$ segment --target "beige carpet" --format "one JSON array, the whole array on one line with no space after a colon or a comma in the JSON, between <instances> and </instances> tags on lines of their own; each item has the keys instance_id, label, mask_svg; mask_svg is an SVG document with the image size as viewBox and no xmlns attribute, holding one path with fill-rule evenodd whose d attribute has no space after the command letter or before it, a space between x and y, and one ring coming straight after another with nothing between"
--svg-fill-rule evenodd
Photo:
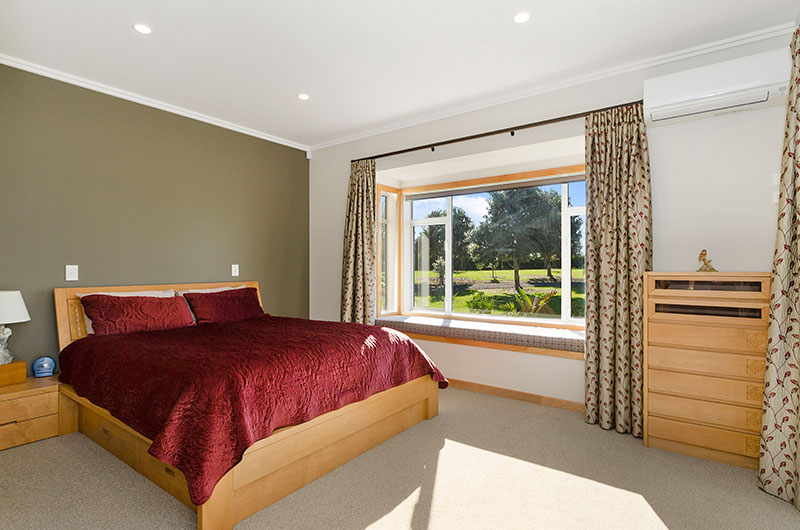
<instances>
[{"instance_id":1,"label":"beige carpet","mask_svg":"<svg viewBox=\"0 0 800 530\"><path fill-rule=\"evenodd\" d=\"M767 528L771 530L800 528L800 511L760 491L753 471L642 447L640 440L584 424L581 414L453 389L441 391L440 415L435 420L423 422L236 526L237 530L276 529L574 529L710 529ZM0 452L0 528L6 530L29 529L194 529L196 522L193 512L78 433Z\"/></svg>"}]
</instances>

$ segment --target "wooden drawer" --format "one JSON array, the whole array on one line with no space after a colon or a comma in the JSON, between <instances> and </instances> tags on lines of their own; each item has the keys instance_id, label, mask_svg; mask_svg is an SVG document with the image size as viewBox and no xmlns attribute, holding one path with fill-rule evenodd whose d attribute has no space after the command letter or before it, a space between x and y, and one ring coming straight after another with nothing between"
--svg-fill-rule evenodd
<instances>
[{"instance_id":1,"label":"wooden drawer","mask_svg":"<svg viewBox=\"0 0 800 530\"><path fill-rule=\"evenodd\" d=\"M655 345L694 348L716 351L727 351L747 353L762 356L766 355L767 332L765 328L740 328L683 324L676 324L650 321L647 329L648 337L648 344Z\"/></svg>"},{"instance_id":2,"label":"wooden drawer","mask_svg":"<svg viewBox=\"0 0 800 530\"><path fill-rule=\"evenodd\" d=\"M721 427L727 427L759 434L761 426L761 409L751 408L666 395L653 393L648 393L648 410L649 414L706 423Z\"/></svg>"},{"instance_id":3,"label":"wooden drawer","mask_svg":"<svg viewBox=\"0 0 800 530\"><path fill-rule=\"evenodd\" d=\"M0 425L27 420L56 413L58 412L58 392L49 392L47 393L3 401L0 405Z\"/></svg>"},{"instance_id":4,"label":"wooden drawer","mask_svg":"<svg viewBox=\"0 0 800 530\"><path fill-rule=\"evenodd\" d=\"M187 485L185 477L181 471L162 462L149 454L148 450L151 444L141 439L137 439L137 471L179 500L191 508L196 510L196 506L192 503L188 493Z\"/></svg>"},{"instance_id":5,"label":"wooden drawer","mask_svg":"<svg viewBox=\"0 0 800 530\"><path fill-rule=\"evenodd\" d=\"M80 431L99 445L133 468L137 469L137 448L136 444L137 438L132 434L116 425L90 410L83 408L80 413L79 421Z\"/></svg>"},{"instance_id":6,"label":"wooden drawer","mask_svg":"<svg viewBox=\"0 0 800 530\"><path fill-rule=\"evenodd\" d=\"M649 369L648 374L648 391L689 397L694 397L711 400L760 407L763 397L763 384L759 383L733 380L712 377Z\"/></svg>"},{"instance_id":7,"label":"wooden drawer","mask_svg":"<svg viewBox=\"0 0 800 530\"><path fill-rule=\"evenodd\" d=\"M692 298L649 297L647 307L648 319L652 322L657 321L694 324L701 323L725 326L766 326L768 322L769 306L767 302L723 300Z\"/></svg>"},{"instance_id":8,"label":"wooden drawer","mask_svg":"<svg viewBox=\"0 0 800 530\"><path fill-rule=\"evenodd\" d=\"M33 419L8 424L0 426L0 450L56 436L58 435L58 414L54 414Z\"/></svg>"},{"instance_id":9,"label":"wooden drawer","mask_svg":"<svg viewBox=\"0 0 800 530\"><path fill-rule=\"evenodd\" d=\"M712 427L697 425L652 416L649 420L649 427L650 435L659 438L741 455L757 458L759 456L760 442L760 435L745 434Z\"/></svg>"},{"instance_id":10,"label":"wooden drawer","mask_svg":"<svg viewBox=\"0 0 800 530\"><path fill-rule=\"evenodd\" d=\"M770 273L716 273L706 274L694 272L679 273L645 272L645 281L649 297L678 297L686 299L720 299L752 301L752 300L768 302L770 294Z\"/></svg>"},{"instance_id":11,"label":"wooden drawer","mask_svg":"<svg viewBox=\"0 0 800 530\"><path fill-rule=\"evenodd\" d=\"M685 371L724 377L733 377L751 379L760 382L764 380L765 361L764 357L674 348L655 346L648 346L648 366L652 368Z\"/></svg>"}]
</instances>

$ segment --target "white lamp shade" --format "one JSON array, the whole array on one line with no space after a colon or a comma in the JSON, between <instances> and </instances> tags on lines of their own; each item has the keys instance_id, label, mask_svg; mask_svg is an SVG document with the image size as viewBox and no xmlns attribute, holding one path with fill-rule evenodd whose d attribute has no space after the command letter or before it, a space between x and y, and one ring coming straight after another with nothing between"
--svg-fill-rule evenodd
<instances>
[{"instance_id":1,"label":"white lamp shade","mask_svg":"<svg viewBox=\"0 0 800 530\"><path fill-rule=\"evenodd\" d=\"M30 321L30 317L20 291L0 291L0 324L10 324Z\"/></svg>"}]
</instances>

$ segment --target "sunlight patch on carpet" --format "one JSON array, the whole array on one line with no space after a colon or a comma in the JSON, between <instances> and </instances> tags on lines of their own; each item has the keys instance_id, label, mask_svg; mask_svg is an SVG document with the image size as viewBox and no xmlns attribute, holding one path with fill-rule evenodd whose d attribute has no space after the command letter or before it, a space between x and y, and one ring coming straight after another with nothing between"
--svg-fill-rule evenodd
<instances>
[{"instance_id":1,"label":"sunlight patch on carpet","mask_svg":"<svg viewBox=\"0 0 800 530\"><path fill-rule=\"evenodd\" d=\"M554 529L577 528L607 529L632 528L643 530L667 528L655 512L641 495L574 475L450 440L446 440L440 453L434 481L429 486L422 485L384 516L368 527L373 530L404 528L439 530L458 528L541 528Z\"/></svg>"}]
</instances>

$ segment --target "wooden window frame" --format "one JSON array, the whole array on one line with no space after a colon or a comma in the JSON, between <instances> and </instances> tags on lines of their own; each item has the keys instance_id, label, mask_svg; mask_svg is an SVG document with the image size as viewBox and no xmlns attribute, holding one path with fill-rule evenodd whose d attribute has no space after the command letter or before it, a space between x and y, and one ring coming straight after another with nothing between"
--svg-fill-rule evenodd
<instances>
[{"instance_id":1,"label":"wooden window frame","mask_svg":"<svg viewBox=\"0 0 800 530\"><path fill-rule=\"evenodd\" d=\"M376 213L378 223L380 223L380 200L383 193L395 194L397 198L397 233L396 292L396 311L383 313L380 308L381 290L380 282L381 260L377 258L377 316L381 317L402 315L407 316L424 316L456 320L490 323L576 330L584 330L586 326L560 320L556 322L538 321L528 321L499 317L480 317L463 314L449 314L411 310L405 307L405 298L403 294L403 286L406 273L403 267L404 261L404 226L407 221L404 217L404 203L412 195L434 192L459 191L471 188L479 188L493 185L528 182L532 180L585 173L585 163L537 170L418 186L398 188L382 184L377 184L376 195ZM376 231L377 242L376 247L380 256L380 233Z\"/></svg>"}]
</instances>

